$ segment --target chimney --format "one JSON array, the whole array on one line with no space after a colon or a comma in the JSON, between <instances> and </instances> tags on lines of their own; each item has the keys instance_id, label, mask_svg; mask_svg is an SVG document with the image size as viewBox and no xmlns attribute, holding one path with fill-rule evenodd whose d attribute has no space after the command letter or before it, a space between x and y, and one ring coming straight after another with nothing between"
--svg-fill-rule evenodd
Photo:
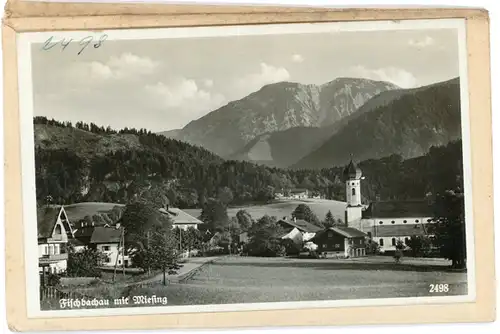
<instances>
[{"instance_id":1,"label":"chimney","mask_svg":"<svg viewBox=\"0 0 500 334\"><path fill-rule=\"evenodd\" d=\"M285 216L281 219L284 221L287 221L287 218L289 217Z\"/></svg>"}]
</instances>

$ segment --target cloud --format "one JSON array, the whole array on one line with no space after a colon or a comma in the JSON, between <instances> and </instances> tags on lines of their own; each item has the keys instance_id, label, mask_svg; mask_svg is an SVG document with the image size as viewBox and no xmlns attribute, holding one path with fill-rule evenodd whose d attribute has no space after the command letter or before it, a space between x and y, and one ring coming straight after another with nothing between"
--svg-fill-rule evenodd
<instances>
[{"instance_id":1,"label":"cloud","mask_svg":"<svg viewBox=\"0 0 500 334\"><path fill-rule=\"evenodd\" d=\"M275 67L271 65L264 63L260 63L260 70L255 73L251 73L243 76L237 80L237 88L240 93L244 95L251 93L261 88L266 85L283 81L290 80L290 74L286 68L280 67Z\"/></svg>"},{"instance_id":2,"label":"cloud","mask_svg":"<svg viewBox=\"0 0 500 334\"><path fill-rule=\"evenodd\" d=\"M146 85L145 90L148 95L150 103L157 108L159 107L167 109L166 111L170 113L175 112L177 115L178 126L182 126L193 119L201 116L208 112L221 106L226 100L222 94L217 93L213 93L207 90L200 88L193 79L179 78L171 83L158 82L153 85Z\"/></svg>"},{"instance_id":3,"label":"cloud","mask_svg":"<svg viewBox=\"0 0 500 334\"><path fill-rule=\"evenodd\" d=\"M302 63L304 61L304 57L302 55L298 54L294 54L293 56L292 54L292 61L296 63Z\"/></svg>"},{"instance_id":4,"label":"cloud","mask_svg":"<svg viewBox=\"0 0 500 334\"><path fill-rule=\"evenodd\" d=\"M105 62L91 61L93 62L82 62L76 63L69 69L68 74L72 76L74 80L85 80L88 78L99 80L103 80L116 79L120 80L145 75L153 74L159 66L159 62L154 61L147 57L142 57L129 53L124 53L119 56L112 56Z\"/></svg>"},{"instance_id":5,"label":"cloud","mask_svg":"<svg viewBox=\"0 0 500 334\"><path fill-rule=\"evenodd\" d=\"M402 88L411 88L416 86L417 80L413 74L403 69L394 67L387 67L375 69L370 69L360 65L352 67L348 71L350 76L360 77L373 80L390 82Z\"/></svg>"},{"instance_id":6,"label":"cloud","mask_svg":"<svg viewBox=\"0 0 500 334\"><path fill-rule=\"evenodd\" d=\"M434 39L429 36L424 37L426 38L420 39L413 39L409 40L408 44L413 47L420 48L426 47L434 44Z\"/></svg>"},{"instance_id":7,"label":"cloud","mask_svg":"<svg viewBox=\"0 0 500 334\"><path fill-rule=\"evenodd\" d=\"M213 86L214 83L213 80L210 79L206 79L202 81L203 85L208 88L214 87Z\"/></svg>"}]
</instances>

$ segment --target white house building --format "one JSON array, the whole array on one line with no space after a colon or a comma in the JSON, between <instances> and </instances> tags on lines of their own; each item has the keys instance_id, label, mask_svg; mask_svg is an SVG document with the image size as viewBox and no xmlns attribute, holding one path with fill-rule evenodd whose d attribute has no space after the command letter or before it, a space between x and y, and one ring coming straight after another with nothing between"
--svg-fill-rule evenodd
<instances>
[{"instance_id":1,"label":"white house building","mask_svg":"<svg viewBox=\"0 0 500 334\"><path fill-rule=\"evenodd\" d=\"M396 201L384 201L372 202L366 207L361 204L361 189L362 171L352 160L344 171L343 175L346 187L346 192L347 206L345 212L345 221L347 226L355 228L365 233L370 241L374 241L379 244L381 252L390 251L394 251L398 241L402 241L406 246L411 236L429 236L428 228L432 221L432 209L430 203L426 200Z\"/></svg>"},{"instance_id":2,"label":"white house building","mask_svg":"<svg viewBox=\"0 0 500 334\"><path fill-rule=\"evenodd\" d=\"M173 228L179 228L186 231L189 227L195 228L193 229L198 229L198 225L203 224L202 221L194 217L182 210L178 208L174 208L167 206L168 207L159 209L160 212L169 216L170 219L172 220Z\"/></svg>"},{"instance_id":3,"label":"white house building","mask_svg":"<svg viewBox=\"0 0 500 334\"><path fill-rule=\"evenodd\" d=\"M64 209L62 206L53 207L45 206L37 209L37 221L39 264L39 270L42 274L49 273L60 273L65 271L67 267L67 263L68 255L66 247L69 239L73 238L73 231Z\"/></svg>"}]
</instances>

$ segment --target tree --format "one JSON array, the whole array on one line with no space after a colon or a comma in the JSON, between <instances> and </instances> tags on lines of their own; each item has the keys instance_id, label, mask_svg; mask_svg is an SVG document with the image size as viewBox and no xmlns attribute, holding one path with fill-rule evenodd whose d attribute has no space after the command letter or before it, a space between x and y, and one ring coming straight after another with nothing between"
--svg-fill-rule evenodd
<instances>
[{"instance_id":1,"label":"tree","mask_svg":"<svg viewBox=\"0 0 500 334\"><path fill-rule=\"evenodd\" d=\"M321 227L321 223L320 223L318 218L311 209L310 207L304 204L299 204L292 213L292 217L296 219L301 219Z\"/></svg>"},{"instance_id":2,"label":"tree","mask_svg":"<svg viewBox=\"0 0 500 334\"><path fill-rule=\"evenodd\" d=\"M177 241L170 224L164 224L162 225L156 225L152 228L150 244L147 254L149 256L152 269L157 269L162 271L163 275L163 285L166 285L166 274L175 274L178 268L177 258L178 254L176 251Z\"/></svg>"},{"instance_id":3,"label":"tree","mask_svg":"<svg viewBox=\"0 0 500 334\"><path fill-rule=\"evenodd\" d=\"M101 277L101 271L99 268L102 264L106 257L104 254L94 249L86 248L79 252L72 252L68 253L67 271L67 275L73 277Z\"/></svg>"},{"instance_id":4,"label":"tree","mask_svg":"<svg viewBox=\"0 0 500 334\"><path fill-rule=\"evenodd\" d=\"M459 191L447 191L441 195L437 195L434 204L434 216L429 232L434 235L433 240L434 244L439 248L440 255L452 261L452 268L466 268L466 246L464 206L464 194Z\"/></svg>"},{"instance_id":5,"label":"tree","mask_svg":"<svg viewBox=\"0 0 500 334\"><path fill-rule=\"evenodd\" d=\"M164 277L164 284L166 284L166 278L167 270L170 270L176 266L177 254L177 240L172 228L172 222L168 215L163 214L151 204L140 202L136 202L127 205L123 214L122 220L122 224L125 230L126 245L131 255L133 262L147 272L156 269L162 270Z\"/></svg>"},{"instance_id":6,"label":"tree","mask_svg":"<svg viewBox=\"0 0 500 334\"><path fill-rule=\"evenodd\" d=\"M252 226L253 222L253 220L250 214L245 210L239 210L236 214L236 219L237 217L238 224L242 232L243 231L248 231L248 229Z\"/></svg>"},{"instance_id":7,"label":"tree","mask_svg":"<svg viewBox=\"0 0 500 334\"><path fill-rule=\"evenodd\" d=\"M174 233L177 237L177 235L181 235L181 244L182 250L187 250L189 254L193 249L200 248L203 241L203 236L201 232L193 227L189 227L188 229L184 230L176 228Z\"/></svg>"},{"instance_id":8,"label":"tree","mask_svg":"<svg viewBox=\"0 0 500 334\"><path fill-rule=\"evenodd\" d=\"M329 210L326 215L323 223L324 227L332 227L336 225L336 222L334 217L330 210Z\"/></svg>"},{"instance_id":9,"label":"tree","mask_svg":"<svg viewBox=\"0 0 500 334\"><path fill-rule=\"evenodd\" d=\"M430 250L431 242L429 238L425 236L411 236L407 243L407 245L410 249L412 254L412 256L416 257L419 256L425 256Z\"/></svg>"},{"instance_id":10,"label":"tree","mask_svg":"<svg viewBox=\"0 0 500 334\"><path fill-rule=\"evenodd\" d=\"M395 248L396 248L394 255L395 262L398 264L403 256L403 251L405 247L404 243L400 240L397 240Z\"/></svg>"},{"instance_id":11,"label":"tree","mask_svg":"<svg viewBox=\"0 0 500 334\"><path fill-rule=\"evenodd\" d=\"M268 257L281 256L285 255L286 250L281 238L285 233L282 227L277 224L276 218L265 215L254 224L252 226L249 232L250 240L248 246L249 254L253 256L261 256Z\"/></svg>"},{"instance_id":12,"label":"tree","mask_svg":"<svg viewBox=\"0 0 500 334\"><path fill-rule=\"evenodd\" d=\"M380 250L380 245L376 242L372 240L369 240L366 244L365 251L367 255L374 255L379 254Z\"/></svg>"},{"instance_id":13,"label":"tree","mask_svg":"<svg viewBox=\"0 0 500 334\"><path fill-rule=\"evenodd\" d=\"M203 206L201 214L200 219L208 225L208 228L212 233L224 231L228 224L229 219L227 212L227 207L219 201L214 199L211 199Z\"/></svg>"},{"instance_id":14,"label":"tree","mask_svg":"<svg viewBox=\"0 0 500 334\"><path fill-rule=\"evenodd\" d=\"M229 204L233 201L233 193L230 188L226 187L224 187L219 189L217 199L223 204L227 206Z\"/></svg>"}]
</instances>

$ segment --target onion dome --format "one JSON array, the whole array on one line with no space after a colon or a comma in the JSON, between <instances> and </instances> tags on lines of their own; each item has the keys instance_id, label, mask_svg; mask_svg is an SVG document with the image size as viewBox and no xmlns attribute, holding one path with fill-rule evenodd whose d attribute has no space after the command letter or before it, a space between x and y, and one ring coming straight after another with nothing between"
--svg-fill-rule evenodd
<instances>
[{"instance_id":1,"label":"onion dome","mask_svg":"<svg viewBox=\"0 0 500 334\"><path fill-rule=\"evenodd\" d=\"M351 160L347 167L345 168L343 172L343 176L344 180L361 179L362 173L361 169Z\"/></svg>"}]
</instances>

